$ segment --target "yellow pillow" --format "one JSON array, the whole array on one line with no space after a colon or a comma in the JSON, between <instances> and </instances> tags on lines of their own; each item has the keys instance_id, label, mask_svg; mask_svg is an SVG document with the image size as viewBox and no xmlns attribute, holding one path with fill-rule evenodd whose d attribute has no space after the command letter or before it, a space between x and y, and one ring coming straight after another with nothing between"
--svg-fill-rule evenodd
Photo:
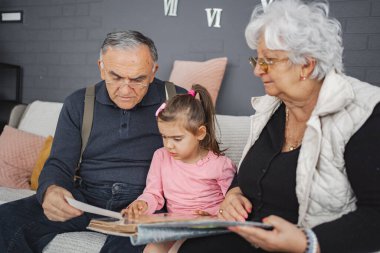
<instances>
[{"instance_id":1,"label":"yellow pillow","mask_svg":"<svg viewBox=\"0 0 380 253\"><path fill-rule=\"evenodd\" d=\"M53 140L53 137L49 135L46 139L42 150L41 151L34 167L32 172L31 181L31 188L32 190L36 190L38 187L38 180L43 167L50 153Z\"/></svg>"}]
</instances>

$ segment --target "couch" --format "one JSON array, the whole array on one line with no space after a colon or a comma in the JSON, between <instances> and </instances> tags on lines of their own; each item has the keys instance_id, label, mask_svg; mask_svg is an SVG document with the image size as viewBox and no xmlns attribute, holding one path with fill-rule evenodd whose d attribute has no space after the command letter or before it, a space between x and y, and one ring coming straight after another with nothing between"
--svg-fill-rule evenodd
<instances>
[{"instance_id":1,"label":"couch","mask_svg":"<svg viewBox=\"0 0 380 253\"><path fill-rule=\"evenodd\" d=\"M36 135L45 137L49 135L54 136L55 129L62 104L58 103L42 101L35 101L28 105L18 105L13 108L10 115L8 125L19 130L27 132ZM238 164L249 133L250 125L250 117L246 116L239 116L217 115L218 128L217 133L222 143L220 148L227 149L225 152L236 164ZM104 243L106 236L102 234L88 231L84 232L77 232L58 234L45 248L43 253L51 253L98 252ZM18 189L0 186L0 204L26 197L36 193L31 189Z\"/></svg>"}]
</instances>

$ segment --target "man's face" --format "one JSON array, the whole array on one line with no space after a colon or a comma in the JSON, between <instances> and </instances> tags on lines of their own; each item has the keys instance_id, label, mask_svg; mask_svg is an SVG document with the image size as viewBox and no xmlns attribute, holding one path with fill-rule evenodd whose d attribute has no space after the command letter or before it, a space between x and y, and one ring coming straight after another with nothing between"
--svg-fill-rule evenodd
<instances>
[{"instance_id":1,"label":"man's face","mask_svg":"<svg viewBox=\"0 0 380 253\"><path fill-rule=\"evenodd\" d=\"M143 98L147 92L149 85L153 80L158 67L158 65L154 63L148 47L144 45L142 45L135 48L127 49L117 49L109 48L102 56L102 60L98 62L99 67L102 79L106 81L106 87L110 98L120 109L131 109L137 105Z\"/></svg>"}]
</instances>

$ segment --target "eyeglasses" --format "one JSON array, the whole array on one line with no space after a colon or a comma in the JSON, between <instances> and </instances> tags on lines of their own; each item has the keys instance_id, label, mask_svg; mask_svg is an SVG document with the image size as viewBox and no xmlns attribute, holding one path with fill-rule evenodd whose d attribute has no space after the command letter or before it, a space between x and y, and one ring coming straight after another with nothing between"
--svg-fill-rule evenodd
<instances>
[{"instance_id":1,"label":"eyeglasses","mask_svg":"<svg viewBox=\"0 0 380 253\"><path fill-rule=\"evenodd\" d=\"M149 84L145 81L149 79L145 77L142 77L128 81L124 78L116 75L111 74L110 73L104 66L103 62L101 66L105 71L106 73L105 83L113 87L121 88L125 85L128 85L130 88L135 89L141 89L147 87ZM139 79L145 79L140 81Z\"/></svg>"},{"instance_id":2,"label":"eyeglasses","mask_svg":"<svg viewBox=\"0 0 380 253\"><path fill-rule=\"evenodd\" d=\"M280 62L287 61L290 59L288 58L281 59L271 58L266 58L250 57L249 60L250 64L255 70L257 63L263 72L268 73L269 69L269 66L274 65L274 64Z\"/></svg>"}]
</instances>

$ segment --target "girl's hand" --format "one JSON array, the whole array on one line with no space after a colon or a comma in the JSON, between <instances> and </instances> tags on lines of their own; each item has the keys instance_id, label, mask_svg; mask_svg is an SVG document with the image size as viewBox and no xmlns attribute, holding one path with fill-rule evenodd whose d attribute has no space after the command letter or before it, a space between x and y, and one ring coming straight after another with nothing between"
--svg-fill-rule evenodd
<instances>
[{"instance_id":1,"label":"girl's hand","mask_svg":"<svg viewBox=\"0 0 380 253\"><path fill-rule=\"evenodd\" d=\"M228 191L224 200L221 205L218 213L218 217L225 220L240 221L244 221L248 218L248 214L251 213L252 209L252 205L250 201L244 196L239 187L235 187Z\"/></svg>"},{"instance_id":2,"label":"girl's hand","mask_svg":"<svg viewBox=\"0 0 380 253\"><path fill-rule=\"evenodd\" d=\"M146 212L148 208L148 203L142 200L135 200L135 201L131 203L128 207L122 210L121 213L124 217L126 214L128 218L131 219L137 219L138 217Z\"/></svg>"},{"instance_id":3,"label":"girl's hand","mask_svg":"<svg viewBox=\"0 0 380 253\"><path fill-rule=\"evenodd\" d=\"M196 210L193 212L195 215L206 216L210 216L212 215L208 212L201 210Z\"/></svg>"},{"instance_id":4,"label":"girl's hand","mask_svg":"<svg viewBox=\"0 0 380 253\"><path fill-rule=\"evenodd\" d=\"M295 225L277 216L272 215L262 220L264 223L272 225L274 229L270 231L261 228L245 226L229 227L229 231L230 230L238 234L243 237L256 248L260 247L261 248L267 251L286 252L292 252L296 253L299 252L301 253L305 251L307 244L307 240L305 235L302 230Z\"/></svg>"}]
</instances>

